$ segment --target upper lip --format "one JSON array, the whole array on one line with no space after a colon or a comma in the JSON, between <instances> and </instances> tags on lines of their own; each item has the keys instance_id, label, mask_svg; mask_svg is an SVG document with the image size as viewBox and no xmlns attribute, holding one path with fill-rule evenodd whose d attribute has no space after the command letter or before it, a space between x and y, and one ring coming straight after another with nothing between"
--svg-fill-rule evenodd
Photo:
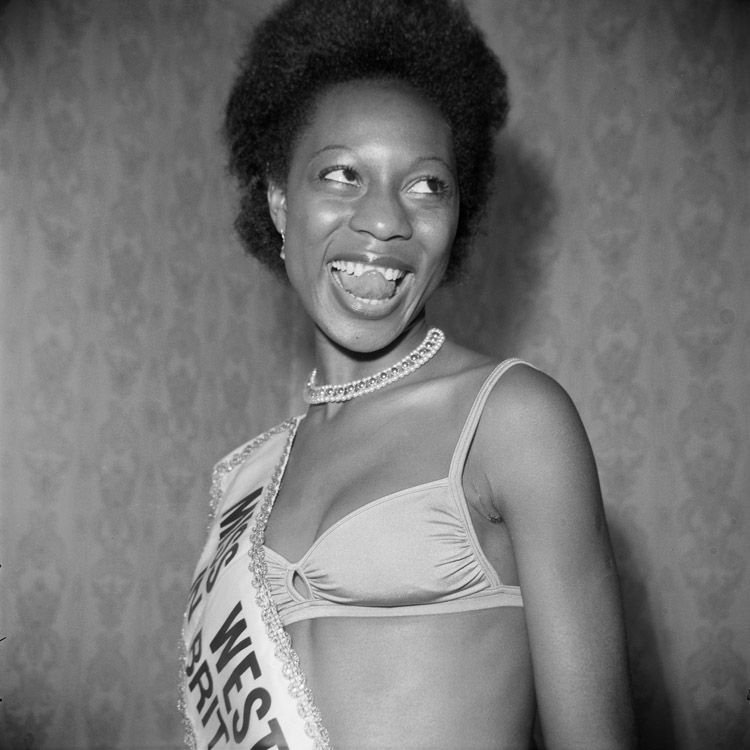
<instances>
[{"instance_id":1,"label":"upper lip","mask_svg":"<svg viewBox=\"0 0 750 750\"><path fill-rule=\"evenodd\" d=\"M368 253L352 253L339 254L328 262L330 263L336 261L359 263L384 269L389 268L398 270L404 272L413 272L413 268L402 260L393 256Z\"/></svg>"}]
</instances>

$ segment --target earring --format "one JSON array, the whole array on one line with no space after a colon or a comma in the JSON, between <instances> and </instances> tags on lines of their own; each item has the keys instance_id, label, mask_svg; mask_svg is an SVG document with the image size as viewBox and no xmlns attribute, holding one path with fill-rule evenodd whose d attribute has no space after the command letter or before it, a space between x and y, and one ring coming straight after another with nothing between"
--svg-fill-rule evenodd
<instances>
[{"instance_id":1,"label":"earring","mask_svg":"<svg viewBox=\"0 0 750 750\"><path fill-rule=\"evenodd\" d=\"M285 261L285 234L282 230L281 232L282 244L280 252L280 258Z\"/></svg>"}]
</instances>

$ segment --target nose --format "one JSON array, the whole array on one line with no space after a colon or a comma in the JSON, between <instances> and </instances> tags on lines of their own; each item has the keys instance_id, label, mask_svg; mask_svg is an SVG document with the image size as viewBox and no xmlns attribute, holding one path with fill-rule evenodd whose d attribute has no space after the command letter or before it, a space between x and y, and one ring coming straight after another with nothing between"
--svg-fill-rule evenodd
<instances>
[{"instance_id":1,"label":"nose","mask_svg":"<svg viewBox=\"0 0 750 750\"><path fill-rule=\"evenodd\" d=\"M384 241L394 239L409 239L412 234L412 226L408 212L397 191L392 191L385 187L371 186L357 201L351 221L351 226L355 231L367 233L379 240Z\"/></svg>"}]
</instances>

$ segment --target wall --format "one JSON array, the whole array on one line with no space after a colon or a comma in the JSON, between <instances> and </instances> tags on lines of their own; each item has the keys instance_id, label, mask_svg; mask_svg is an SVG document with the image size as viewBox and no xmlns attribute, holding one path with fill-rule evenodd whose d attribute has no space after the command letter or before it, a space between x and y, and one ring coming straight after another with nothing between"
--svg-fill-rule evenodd
<instances>
[{"instance_id":1,"label":"wall","mask_svg":"<svg viewBox=\"0 0 750 750\"><path fill-rule=\"evenodd\" d=\"M177 641L188 582L205 534L209 469L218 456L303 406L298 393L310 363L309 328L293 298L242 255L231 232L233 193L225 178L218 136L221 107L243 34L271 2L155 0L9 0L0 3L0 369L3 417L0 426L0 748L178 748L182 732L176 709ZM514 107L509 127L498 143L498 189L468 282L440 292L431 312L454 336L498 356L521 355L554 374L574 395L593 440L623 582L639 724L644 748L738 748L750 742L748 581L750 276L750 7L741 1L473 0L471 8L510 72Z\"/></svg>"}]
</instances>

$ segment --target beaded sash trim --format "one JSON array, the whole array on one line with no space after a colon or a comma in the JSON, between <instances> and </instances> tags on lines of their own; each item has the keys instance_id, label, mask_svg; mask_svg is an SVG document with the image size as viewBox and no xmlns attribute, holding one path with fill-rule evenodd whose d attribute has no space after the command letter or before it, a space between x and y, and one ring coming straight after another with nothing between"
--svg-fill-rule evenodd
<instances>
[{"instance_id":1,"label":"beaded sash trim","mask_svg":"<svg viewBox=\"0 0 750 750\"><path fill-rule=\"evenodd\" d=\"M305 734L312 740L315 750L332 750L328 733L324 726L318 709L315 705L299 657L292 647L290 635L284 630L276 607L272 599L266 578L267 570L264 549L265 530L291 450L292 444L301 418L297 417L289 420L261 435L217 465L212 475L211 500L211 513L214 518L222 497L222 480L227 474L240 465L261 445L277 434L288 431L288 435L282 454L277 462L258 509L250 533L249 566L252 584L255 589L255 599L269 638L274 645L274 654L279 663L291 697L296 701L298 715L303 719ZM187 714L184 696L186 652L184 635L181 643L183 676L180 706L183 717L186 741L191 748L196 749L196 740Z\"/></svg>"},{"instance_id":2,"label":"beaded sash trim","mask_svg":"<svg viewBox=\"0 0 750 750\"><path fill-rule=\"evenodd\" d=\"M186 669L186 665L188 656L184 629L184 625L182 631L179 641L179 658L180 662L179 687L178 710L182 719L184 741L190 750L197 750L197 743L192 724L188 716L186 701L187 680Z\"/></svg>"}]
</instances>

